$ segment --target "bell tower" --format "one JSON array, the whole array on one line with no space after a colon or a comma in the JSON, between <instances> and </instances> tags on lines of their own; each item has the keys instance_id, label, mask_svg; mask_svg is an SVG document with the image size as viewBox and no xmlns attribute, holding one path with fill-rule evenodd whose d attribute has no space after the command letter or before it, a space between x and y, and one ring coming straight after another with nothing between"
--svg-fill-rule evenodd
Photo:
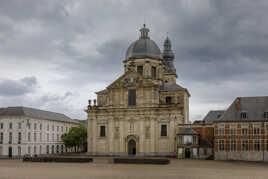
<instances>
[{"instance_id":1,"label":"bell tower","mask_svg":"<svg viewBox=\"0 0 268 179\"><path fill-rule=\"evenodd\" d=\"M164 82L167 83L171 83L169 82L176 83L177 74L176 73L176 69L174 65L174 60L175 56L172 50L171 42L169 38L167 37L165 41L164 40L164 44L163 57L166 68L165 67L164 78Z\"/></svg>"}]
</instances>

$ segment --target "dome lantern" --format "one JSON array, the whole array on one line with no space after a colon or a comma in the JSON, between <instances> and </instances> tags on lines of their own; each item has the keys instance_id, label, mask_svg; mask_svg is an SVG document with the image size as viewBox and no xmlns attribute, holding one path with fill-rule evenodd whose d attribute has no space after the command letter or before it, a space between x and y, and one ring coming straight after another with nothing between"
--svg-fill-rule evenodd
<instances>
[{"instance_id":1,"label":"dome lantern","mask_svg":"<svg viewBox=\"0 0 268 179\"><path fill-rule=\"evenodd\" d=\"M142 28L140 30L140 38L131 44L128 48L126 54L126 60L142 58L148 58L159 59L163 59L162 56L160 49L154 41L149 38L149 30L146 26L145 23Z\"/></svg>"}]
</instances>

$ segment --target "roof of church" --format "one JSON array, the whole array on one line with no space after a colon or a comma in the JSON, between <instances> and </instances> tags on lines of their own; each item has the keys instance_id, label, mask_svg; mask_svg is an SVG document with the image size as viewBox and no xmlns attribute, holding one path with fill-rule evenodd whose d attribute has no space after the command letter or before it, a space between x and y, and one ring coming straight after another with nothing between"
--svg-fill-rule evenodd
<instances>
[{"instance_id":1,"label":"roof of church","mask_svg":"<svg viewBox=\"0 0 268 179\"><path fill-rule=\"evenodd\" d=\"M160 49L154 41L150 39L148 35L149 31L149 29L145 27L145 23L144 26L144 27L140 29L141 35L139 39L132 43L131 44L128 48L126 54L126 60L131 59L144 58L149 57L157 59L163 59L162 56Z\"/></svg>"},{"instance_id":2,"label":"roof of church","mask_svg":"<svg viewBox=\"0 0 268 179\"><path fill-rule=\"evenodd\" d=\"M210 124L211 124L218 120L219 120L219 119L223 114L225 111L226 110L212 110L208 112L206 116L205 116L203 120L205 122L203 123Z\"/></svg>"},{"instance_id":3,"label":"roof of church","mask_svg":"<svg viewBox=\"0 0 268 179\"><path fill-rule=\"evenodd\" d=\"M177 133L179 134L177 135L198 135L198 133L191 128L185 128Z\"/></svg>"},{"instance_id":4,"label":"roof of church","mask_svg":"<svg viewBox=\"0 0 268 179\"><path fill-rule=\"evenodd\" d=\"M26 107L22 107L22 106L20 107L14 107L0 108L0 116L22 116L34 118L49 120L64 121L64 122L79 123L79 121L78 120L74 120L63 114L54 112L46 111L43 110Z\"/></svg>"},{"instance_id":5,"label":"roof of church","mask_svg":"<svg viewBox=\"0 0 268 179\"><path fill-rule=\"evenodd\" d=\"M263 113L268 112L268 96L260 96L258 97L239 97L233 102L222 116L217 122L241 122L268 121L265 117ZM242 119L241 118L241 113L243 112L247 113L247 117Z\"/></svg>"},{"instance_id":6,"label":"roof of church","mask_svg":"<svg viewBox=\"0 0 268 179\"><path fill-rule=\"evenodd\" d=\"M163 83L162 87L161 85L160 87L160 91L186 91L190 97L190 94L186 88L184 88L181 86L173 82L169 82L167 83Z\"/></svg>"}]
</instances>

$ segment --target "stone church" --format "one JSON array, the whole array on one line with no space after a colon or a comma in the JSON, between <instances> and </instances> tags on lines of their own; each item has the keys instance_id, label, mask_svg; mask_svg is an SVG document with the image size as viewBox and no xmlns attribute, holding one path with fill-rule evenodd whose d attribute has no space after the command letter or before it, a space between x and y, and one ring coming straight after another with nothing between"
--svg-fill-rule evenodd
<instances>
[{"instance_id":1,"label":"stone church","mask_svg":"<svg viewBox=\"0 0 268 179\"><path fill-rule=\"evenodd\" d=\"M97 100L92 104L90 99L86 111L88 115L88 154L93 155L104 155L123 156L127 155L148 156L171 156L176 150L176 140L177 124L187 124L189 120L189 99L190 95L187 89L182 87L176 83L177 76L176 69L174 65L174 54L171 47L171 42L168 37L164 42L163 54L158 46L149 36L149 29L144 25L140 30L140 37L128 47L124 61L124 74L113 82L102 91L96 92L97 96Z\"/></svg>"}]
</instances>

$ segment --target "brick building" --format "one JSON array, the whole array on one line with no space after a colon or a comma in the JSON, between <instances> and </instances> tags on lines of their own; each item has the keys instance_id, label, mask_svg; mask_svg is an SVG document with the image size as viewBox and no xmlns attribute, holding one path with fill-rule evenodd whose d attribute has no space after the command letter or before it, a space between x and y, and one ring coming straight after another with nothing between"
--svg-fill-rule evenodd
<instances>
[{"instance_id":1,"label":"brick building","mask_svg":"<svg viewBox=\"0 0 268 179\"><path fill-rule=\"evenodd\" d=\"M179 124L178 126L177 141L178 141L177 146L178 158L207 158L213 155L213 146L214 132L214 128L213 124L199 123L197 124Z\"/></svg>"},{"instance_id":2,"label":"brick building","mask_svg":"<svg viewBox=\"0 0 268 179\"><path fill-rule=\"evenodd\" d=\"M215 121L214 140L215 160L236 160L259 161L268 161L268 96L264 97L238 97L230 106L219 120Z\"/></svg>"}]
</instances>

